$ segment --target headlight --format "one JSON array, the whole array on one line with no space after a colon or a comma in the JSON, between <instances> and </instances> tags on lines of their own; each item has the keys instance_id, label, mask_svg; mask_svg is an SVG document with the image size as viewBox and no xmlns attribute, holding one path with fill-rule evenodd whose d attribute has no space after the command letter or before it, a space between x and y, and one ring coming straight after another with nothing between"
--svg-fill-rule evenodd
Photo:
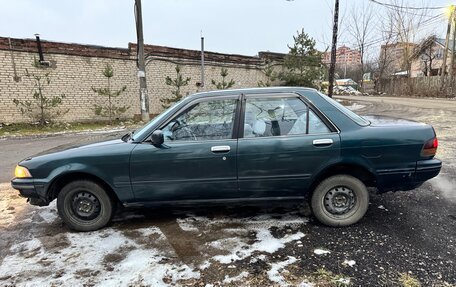
<instances>
[{"instance_id":1,"label":"headlight","mask_svg":"<svg viewBox=\"0 0 456 287\"><path fill-rule=\"evenodd\" d=\"M17 165L15 169L15 177L18 178L28 178L32 177L28 169L22 166Z\"/></svg>"}]
</instances>

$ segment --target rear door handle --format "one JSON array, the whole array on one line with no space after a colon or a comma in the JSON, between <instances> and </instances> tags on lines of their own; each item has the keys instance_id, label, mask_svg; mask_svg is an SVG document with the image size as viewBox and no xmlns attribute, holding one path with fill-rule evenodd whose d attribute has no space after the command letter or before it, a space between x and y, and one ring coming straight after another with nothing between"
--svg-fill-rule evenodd
<instances>
[{"instance_id":1,"label":"rear door handle","mask_svg":"<svg viewBox=\"0 0 456 287\"><path fill-rule=\"evenodd\" d=\"M211 148L211 152L218 153L229 152L230 150L230 146L222 145L224 146L212 146Z\"/></svg>"},{"instance_id":2,"label":"rear door handle","mask_svg":"<svg viewBox=\"0 0 456 287\"><path fill-rule=\"evenodd\" d=\"M316 146L329 146L329 145L333 144L333 140L331 139L315 139L317 140L313 140L313 145Z\"/></svg>"}]
</instances>

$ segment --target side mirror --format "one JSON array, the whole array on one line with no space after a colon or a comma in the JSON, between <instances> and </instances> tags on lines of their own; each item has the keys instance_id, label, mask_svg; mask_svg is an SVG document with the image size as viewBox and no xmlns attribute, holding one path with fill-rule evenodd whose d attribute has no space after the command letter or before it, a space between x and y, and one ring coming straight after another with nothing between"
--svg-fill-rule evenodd
<instances>
[{"instance_id":1,"label":"side mirror","mask_svg":"<svg viewBox=\"0 0 456 287\"><path fill-rule=\"evenodd\" d=\"M154 146L159 146L163 144L164 142L164 136L162 131L160 130L156 130L152 133L151 137L151 141Z\"/></svg>"}]
</instances>

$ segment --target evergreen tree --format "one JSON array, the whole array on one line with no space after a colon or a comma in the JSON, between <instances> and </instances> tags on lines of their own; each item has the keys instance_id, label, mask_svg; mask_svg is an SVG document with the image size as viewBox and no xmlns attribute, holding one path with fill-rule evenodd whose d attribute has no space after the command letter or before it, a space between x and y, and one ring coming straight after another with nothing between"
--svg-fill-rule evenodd
<instances>
[{"instance_id":1,"label":"evergreen tree","mask_svg":"<svg viewBox=\"0 0 456 287\"><path fill-rule=\"evenodd\" d=\"M176 74L176 78L174 79L170 78L172 77L167 76L165 80L166 85L170 86L172 88L171 92L172 96L168 98L164 98L160 99L163 108L165 108L165 109L169 107L173 104L181 100L183 96L181 92L181 88L188 85L191 79L190 77L186 77L185 80L181 72L181 67L177 64L175 68Z\"/></svg>"},{"instance_id":2,"label":"evergreen tree","mask_svg":"<svg viewBox=\"0 0 456 287\"><path fill-rule=\"evenodd\" d=\"M42 72L47 68L42 66L36 58L32 64L34 71L30 73L26 68L26 77L32 80L34 85L33 96L33 100L23 100L13 99L14 104L18 107L22 114L26 115L34 121L38 121L39 125L43 126L50 122L54 119L65 114L68 110L63 111L57 107L61 105L65 95L63 94L50 97L45 96L45 89L50 86L51 81L50 72Z\"/></svg>"},{"instance_id":3,"label":"evergreen tree","mask_svg":"<svg viewBox=\"0 0 456 287\"><path fill-rule=\"evenodd\" d=\"M284 70L279 77L284 81L284 85L293 86L315 87L315 81L320 79L323 71L322 66L322 55L315 47L315 40L313 39L302 30L301 32L298 31L296 36L293 36L294 42L293 46L288 46L289 52L284 61Z\"/></svg>"},{"instance_id":4,"label":"evergreen tree","mask_svg":"<svg viewBox=\"0 0 456 287\"><path fill-rule=\"evenodd\" d=\"M235 82L232 78L230 81L226 81L226 77L228 76L228 69L226 68L222 68L220 74L222 78L222 81L220 82L216 82L213 78L211 81L212 85L213 85L219 90L228 89L234 86Z\"/></svg>"},{"instance_id":5,"label":"evergreen tree","mask_svg":"<svg viewBox=\"0 0 456 287\"><path fill-rule=\"evenodd\" d=\"M277 75L273 68L273 66L272 61L267 60L266 63L265 67L262 70L262 71L266 78L266 80L264 83L261 79L258 83L258 87L270 87L275 80L277 79Z\"/></svg>"},{"instance_id":6,"label":"evergreen tree","mask_svg":"<svg viewBox=\"0 0 456 287\"><path fill-rule=\"evenodd\" d=\"M102 97L107 97L107 102L100 104L94 104L94 111L96 115L109 118L109 122L112 123L113 117L118 116L126 112L129 108L129 106L118 106L113 103L113 99L119 97L122 93L126 91L126 86L124 86L120 89L115 91L111 90L111 79L114 75L114 71L111 65L107 64L102 72L103 76L107 78L107 87L101 88L92 88L92 90Z\"/></svg>"}]
</instances>

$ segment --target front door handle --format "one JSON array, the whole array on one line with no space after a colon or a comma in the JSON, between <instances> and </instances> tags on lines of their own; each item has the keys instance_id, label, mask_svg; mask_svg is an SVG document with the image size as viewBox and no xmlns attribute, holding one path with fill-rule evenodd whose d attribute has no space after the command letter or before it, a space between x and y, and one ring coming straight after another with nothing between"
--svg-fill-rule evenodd
<instances>
[{"instance_id":1,"label":"front door handle","mask_svg":"<svg viewBox=\"0 0 456 287\"><path fill-rule=\"evenodd\" d=\"M333 140L331 139L315 139L317 140L313 140L313 145L316 146L329 146L329 145L333 144Z\"/></svg>"},{"instance_id":2,"label":"front door handle","mask_svg":"<svg viewBox=\"0 0 456 287\"><path fill-rule=\"evenodd\" d=\"M212 146L211 148L211 152L218 153L229 152L230 150L230 146L226 146L224 145L222 146Z\"/></svg>"}]
</instances>

